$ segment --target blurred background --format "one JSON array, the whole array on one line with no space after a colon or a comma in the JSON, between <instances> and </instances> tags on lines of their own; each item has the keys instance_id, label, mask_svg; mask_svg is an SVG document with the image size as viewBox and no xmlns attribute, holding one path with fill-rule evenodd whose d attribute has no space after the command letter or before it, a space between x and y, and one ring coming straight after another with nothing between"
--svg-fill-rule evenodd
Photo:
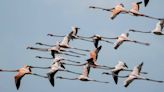
<instances>
[{"instance_id":1,"label":"blurred background","mask_svg":"<svg viewBox=\"0 0 164 92\"><path fill-rule=\"evenodd\" d=\"M124 4L126 9L131 9L131 3L140 1L142 0L73 0L68 0L70 1L62 0L0 0L0 68L5 69L17 69L21 67L26 64L30 65L39 66L51 66L51 60L40 60L35 58L37 55L50 57L50 53L41 52L37 51L26 50L26 46L30 46L41 47L34 44L37 42L41 42L50 44L54 44L58 41L62 40L62 38L58 38L48 37L47 34L50 33L61 35L65 35L71 31L71 26L76 26L80 28L79 33L77 34L84 36L91 36L94 34L99 34L103 36L110 37L115 37L121 34L121 33L128 32L129 29L136 29L146 31L150 31L154 29L156 24L159 21L141 17L136 17L124 14L117 16L117 18L113 20L110 19L110 12L98 10L89 9L89 6L97 6L107 8L111 8L120 3ZM159 80L164 80L164 75L162 71L164 70L164 63L163 59L164 55L164 36L157 36L153 34L149 34L133 33L130 32L130 37L128 38L151 43L151 46L145 46L132 43L125 43L116 50L113 49L113 45L102 42L99 43L103 46L96 63L104 65L112 66L116 65L119 60L126 62L130 69L144 61L144 65L142 70L148 72L149 74L143 76ZM123 84L124 79L119 79L118 83L116 86L111 76L104 75L100 74L106 70L95 69L91 69L90 77L96 79L111 82L108 84L102 84L90 82L72 81L55 79L55 87L52 87L47 79L29 75L25 76L22 80L19 92L54 92L52 91L61 92L86 92L98 92L102 91L106 92L111 90L117 92L134 92L138 91L151 92L163 92L164 88L164 84L160 84L146 81L135 81L127 88L124 87ZM140 12L155 17L164 18L164 14L163 10L164 0L151 0L146 8L143 3L141 6ZM4 73L0 72L0 90L7 92L17 92L15 85L14 77L16 73ZM92 50L95 46L91 43L79 40L75 40L70 43L71 46L86 49ZM62 56L66 58L83 62L88 59L89 53L86 53L88 56L77 58ZM78 67L66 66L67 69L78 72L82 72L82 67ZM33 68L33 72L45 75L49 70L34 69ZM63 72L60 72L56 75L60 75L68 77L78 77L75 75ZM119 74L125 75L130 72L123 72Z\"/></svg>"}]
</instances>

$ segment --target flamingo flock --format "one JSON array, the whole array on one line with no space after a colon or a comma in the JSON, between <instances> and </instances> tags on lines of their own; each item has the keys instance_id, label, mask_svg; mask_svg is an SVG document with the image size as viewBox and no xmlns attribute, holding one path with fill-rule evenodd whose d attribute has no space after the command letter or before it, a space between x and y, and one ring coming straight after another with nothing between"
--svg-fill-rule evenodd
<instances>
[{"instance_id":1,"label":"flamingo flock","mask_svg":"<svg viewBox=\"0 0 164 92\"><path fill-rule=\"evenodd\" d=\"M132 3L132 8L129 10L126 9L123 3L121 3L110 9L107 9L95 6L89 6L89 8L96 9L100 9L106 11L111 12L111 14L110 18L113 22L115 18L121 14L129 14L136 17L144 17L157 20L159 21L156 25L154 29L151 30L153 31L140 31L136 29L129 29L127 33L123 33L118 36L114 37L105 37L98 34L94 34L86 37L78 34L80 28L75 26L71 26L71 31L67 34L60 35L56 35L48 32L47 36L57 38L57 37L62 38L62 40L55 42L57 43L48 44L40 42L36 42L36 45L43 46L47 46L45 47L37 47L29 46L28 45L27 50L33 50L45 52L49 52L49 57L41 56L36 56L37 59L51 60L52 64L49 66L39 66L25 65L22 67L18 69L12 69L14 70L6 69L0 69L0 72L18 72L15 76L14 75L16 88L19 89L21 85L21 81L23 81L23 77L27 75L33 75L39 77L44 78L48 80L52 86L55 86L55 81L56 79L61 80L79 80L85 82L91 82L102 83L106 84L112 82L104 80L105 78L96 79L89 76L92 71L90 70L94 70L99 69L103 70L102 75L108 75L112 77L115 84L118 84L119 79L122 78L124 79L123 84L123 86L127 88L134 80L143 80L160 83L164 83L164 81L160 80L152 79L148 77L143 77L143 75L148 75L148 73L142 71L142 66L143 68L144 63L142 62L134 67L133 69L128 69L128 64L122 61L118 61L118 63L114 66L103 65L103 63L101 62L97 62L101 49L106 49L101 45L100 41L113 46L114 51L115 50L119 50L117 49L122 47L120 46L127 42L148 46L151 44L149 43L136 40L136 38L132 39L129 39L130 32L151 33L155 34L156 35L164 35L162 31L164 26L164 19L160 18L158 18L146 15L139 12L142 1L138 2L136 2ZM90 49L90 50L82 48L78 48L81 46L74 47L70 45L70 41L80 40L92 43L94 48ZM65 76L57 76L55 75L59 72L66 72L78 75L77 77L72 77L72 78ZM47 69L47 73L42 75L37 73L33 73L32 69L34 68L41 69ZM69 66L80 67L82 68L80 73L75 70L70 70L66 67L64 66ZM73 60L73 58L82 58L80 57L85 57L84 62ZM145 8L150 0L144 0ZM121 75L120 72L128 72L128 74L126 75ZM65 58L65 56L72 57L72 59ZM63 57L59 56L62 55ZM114 40L116 41L111 41Z\"/></svg>"}]
</instances>

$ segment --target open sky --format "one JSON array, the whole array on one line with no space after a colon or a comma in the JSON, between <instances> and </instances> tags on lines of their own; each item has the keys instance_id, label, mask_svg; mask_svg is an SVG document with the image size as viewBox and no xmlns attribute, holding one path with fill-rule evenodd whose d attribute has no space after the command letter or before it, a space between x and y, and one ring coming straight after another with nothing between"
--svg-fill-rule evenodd
<instances>
[{"instance_id":1,"label":"open sky","mask_svg":"<svg viewBox=\"0 0 164 92\"><path fill-rule=\"evenodd\" d=\"M114 7L117 3L123 3L126 9L130 9L131 2L136 2L141 0L68 0L70 1L62 0L0 0L0 68L5 69L17 69L21 67L26 64L30 65L41 66L48 66L51 64L51 60L40 60L35 58L36 55L46 56L50 56L49 53L45 53L36 51L25 50L27 46L36 46L34 42L41 42L51 44L55 44L56 41L59 41L63 38L56 38L48 37L46 33L51 33L55 34L64 35L71 31L71 26L77 26L82 29L80 29L78 35L91 36L94 34L99 34L103 36L112 37L117 36L131 28L140 30L147 31L153 30L155 26L158 21L141 17L136 17L128 15L120 15L114 20L109 20L110 13L105 11L98 10L94 10L87 8L91 5L98 6L106 8L110 8ZM104 65L113 66L117 64L118 60L122 60L127 63L127 64L131 70L135 65L140 64L143 60L144 65L142 70L150 73L142 76L148 77L159 80L164 80L164 74L160 72L164 69L164 63L163 59L164 55L164 36L157 36L152 34L130 33L129 38L150 43L150 46L144 46L136 44L130 43L124 43L118 50L114 50L112 45L107 43L99 42L103 47L99 54L98 60L97 62ZM123 84L124 79L119 79L118 85L115 85L113 80L111 76L101 75L104 70L92 69L89 77L96 79L111 82L108 84L102 84L90 82L84 83L86 82L75 81L61 80L57 79L55 82L55 87L52 87L47 79L40 78L35 76L25 76L22 80L21 86L18 92L54 92L52 91L60 92L99 92L101 91L106 92L110 91L121 92L136 92L140 91L147 92L163 92L164 88L164 84L161 84L144 81L135 81L127 88L124 87ZM151 0L146 8L142 3L140 12L149 15L156 17L164 18L164 12L163 10L164 0ZM14 79L15 73L0 73L0 91L7 92L17 92ZM92 50L94 48L93 44L85 41L75 40L70 43L71 46ZM66 57L66 58L83 62L89 57L87 56L79 58ZM33 69L33 72L36 72L40 74L45 75L48 70ZM68 77L77 77L77 75L61 72L56 75L62 75ZM69 69L78 72L82 72L81 68L67 66L65 67ZM123 72L122 75L128 74L128 72ZM88 53L85 54L89 55Z\"/></svg>"}]
</instances>

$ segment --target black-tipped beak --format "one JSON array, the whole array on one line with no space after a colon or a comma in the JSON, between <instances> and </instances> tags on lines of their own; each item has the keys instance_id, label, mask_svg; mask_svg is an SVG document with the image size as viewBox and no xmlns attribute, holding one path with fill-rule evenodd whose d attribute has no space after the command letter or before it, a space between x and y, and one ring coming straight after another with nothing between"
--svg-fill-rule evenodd
<instances>
[{"instance_id":1,"label":"black-tipped beak","mask_svg":"<svg viewBox=\"0 0 164 92\"><path fill-rule=\"evenodd\" d=\"M96 8L93 6L89 6L89 8Z\"/></svg>"},{"instance_id":2,"label":"black-tipped beak","mask_svg":"<svg viewBox=\"0 0 164 92\"><path fill-rule=\"evenodd\" d=\"M53 36L53 34L49 34L51 33L47 34L47 36Z\"/></svg>"}]
</instances>

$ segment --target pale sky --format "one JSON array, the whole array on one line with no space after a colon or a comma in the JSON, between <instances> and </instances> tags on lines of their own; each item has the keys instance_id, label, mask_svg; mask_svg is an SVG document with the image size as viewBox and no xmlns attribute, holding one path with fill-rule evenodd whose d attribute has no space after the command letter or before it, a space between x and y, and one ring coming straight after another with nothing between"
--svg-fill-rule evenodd
<instances>
[{"instance_id":1,"label":"pale sky","mask_svg":"<svg viewBox=\"0 0 164 92\"><path fill-rule=\"evenodd\" d=\"M109 20L110 13L105 11L89 9L88 7L91 5L107 8L111 8L119 3L123 3L126 9L130 9L131 2L136 2L141 0L68 0L70 1L62 0L0 0L0 57L0 68L5 69L17 69L21 67L26 64L30 65L41 66L51 66L51 60L39 60L34 57L38 55L43 56L50 56L49 53L27 50L26 49L27 46L36 46L34 42L41 42L45 43L54 44L63 38L53 38L46 36L48 32L49 33L64 35L71 31L71 26L77 26L82 29L80 29L78 35L91 36L94 34L98 34L109 37L114 37L119 35L124 32L128 32L130 28L146 31L153 30L155 26L158 21L141 17L136 17L128 15L120 15L113 20ZM114 50L112 45L102 42L99 43L103 46L101 51L100 51L97 63L104 65L113 66L117 64L118 60L122 60L127 63L130 69L139 64L143 61L144 65L142 70L150 73L142 76L160 80L164 80L164 74L160 72L164 69L164 63L163 59L164 55L164 36L157 36L152 34L130 33L129 38L145 42L148 42L152 45L148 46L145 46L132 43L124 43L118 50ZM116 86L111 76L103 75L100 74L106 70L91 69L90 76L91 78L111 82L108 84L102 84L90 82L73 81L56 79L55 83L55 87L52 87L47 79L45 79L30 75L23 77L19 91L20 92L67 92L99 92L101 91L106 92L110 91L119 92L136 92L140 91L147 92L163 92L164 88L164 84L155 83L146 81L135 81L126 88L123 85L123 81L126 79L119 79L118 83ZM142 3L140 12L152 16L157 17L164 18L164 14L163 10L164 0L151 0L146 8ZM4 73L0 72L0 90L4 92L17 92L15 85L14 77L16 73ZM94 46L92 43L87 42L78 40L75 40L70 43L71 46L92 50ZM78 67L66 66L66 68L76 72L82 72L82 67ZM83 62L89 57L87 56L79 58L75 58L66 56L66 58ZM67 77L77 77L77 75L61 72L56 75L60 76L61 75ZM33 72L38 73L44 75L49 71L47 70L33 69ZM125 75L130 72L123 72L119 74ZM85 54L89 55L88 53Z\"/></svg>"}]
</instances>

